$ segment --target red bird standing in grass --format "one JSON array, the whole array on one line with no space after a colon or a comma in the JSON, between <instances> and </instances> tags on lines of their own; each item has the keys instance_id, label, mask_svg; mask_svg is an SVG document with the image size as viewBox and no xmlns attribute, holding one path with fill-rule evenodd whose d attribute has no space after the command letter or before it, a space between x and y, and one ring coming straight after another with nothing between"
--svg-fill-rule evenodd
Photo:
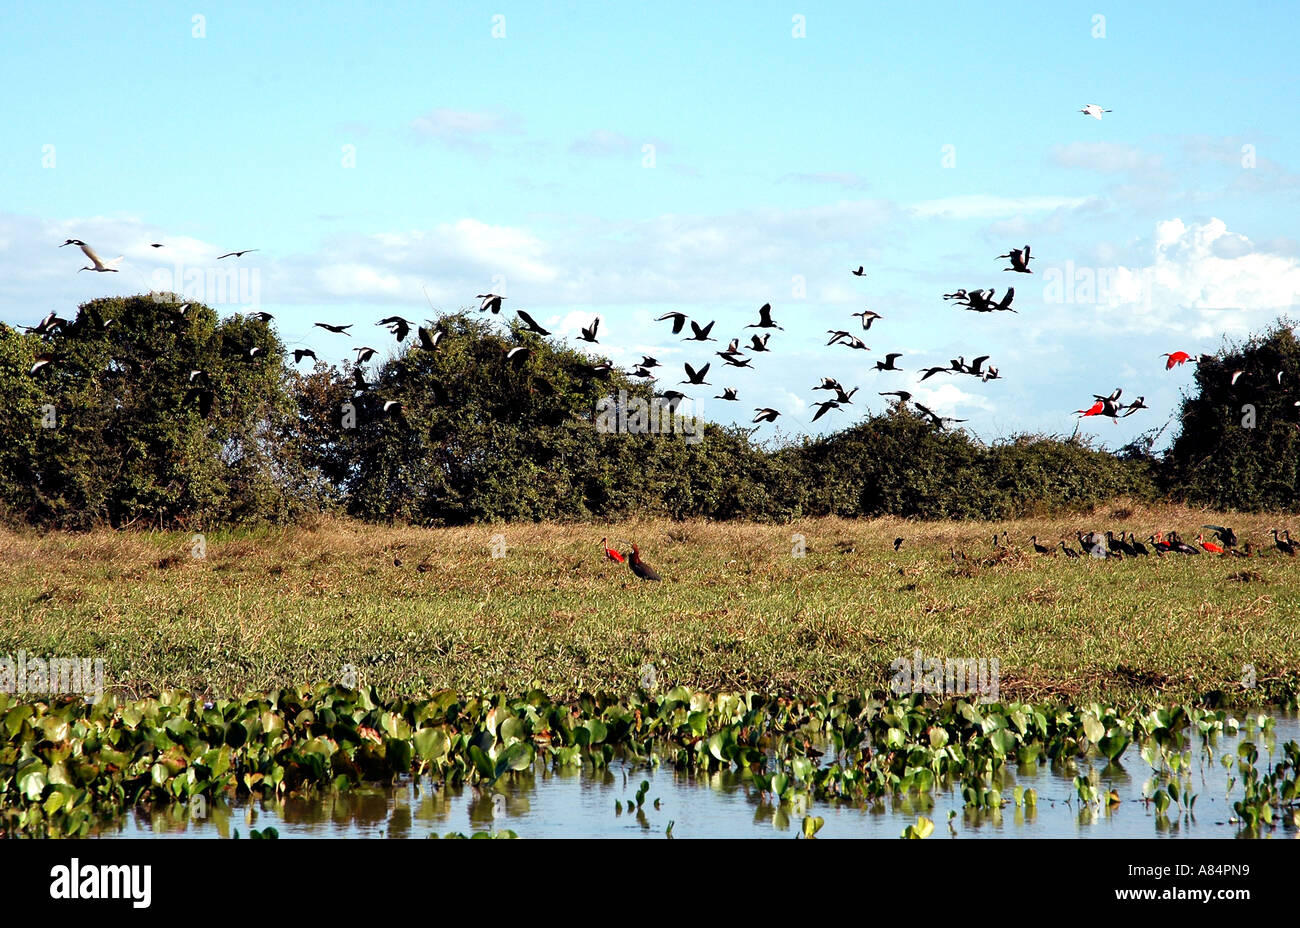
<instances>
[{"instance_id":1,"label":"red bird standing in grass","mask_svg":"<svg viewBox=\"0 0 1300 928\"><path fill-rule=\"evenodd\" d=\"M609 548L607 542L607 538L602 538L602 544L606 557L610 560L619 563L624 563L625 557L619 551Z\"/></svg>"},{"instance_id":2,"label":"red bird standing in grass","mask_svg":"<svg viewBox=\"0 0 1300 928\"><path fill-rule=\"evenodd\" d=\"M1163 354L1162 356L1168 359L1166 366L1167 371L1177 365L1181 365L1191 359L1190 354L1184 351L1175 351L1177 352Z\"/></svg>"},{"instance_id":3,"label":"red bird standing in grass","mask_svg":"<svg viewBox=\"0 0 1300 928\"><path fill-rule=\"evenodd\" d=\"M1198 534L1197 541L1204 550L1211 553L1222 554L1224 551L1223 547L1213 542L1208 542L1203 539L1203 534Z\"/></svg>"},{"instance_id":4,"label":"red bird standing in grass","mask_svg":"<svg viewBox=\"0 0 1300 928\"><path fill-rule=\"evenodd\" d=\"M631 551L627 556L630 567L634 574L643 580L652 581L661 581L662 579L656 570L646 563L640 558L638 546L633 542Z\"/></svg>"}]
</instances>

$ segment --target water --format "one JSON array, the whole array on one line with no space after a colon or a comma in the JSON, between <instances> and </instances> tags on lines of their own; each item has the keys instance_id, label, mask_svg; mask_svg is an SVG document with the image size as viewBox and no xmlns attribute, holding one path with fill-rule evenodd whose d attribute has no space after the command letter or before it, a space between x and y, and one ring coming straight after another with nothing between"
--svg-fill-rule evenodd
<instances>
[{"instance_id":1,"label":"water","mask_svg":"<svg viewBox=\"0 0 1300 928\"><path fill-rule=\"evenodd\" d=\"M220 837L274 826L281 838L423 838L429 835L510 829L523 838L570 837L663 839L671 821L673 838L728 837L791 839L800 833L802 817L796 809L774 807L734 773L690 776L665 766L637 769L615 762L609 770L593 774L572 768L542 771L504 781L490 794L466 786L434 790L430 782L360 790L313 800L295 799L211 810L202 822L178 808L149 815L137 812L100 831L102 837ZM1220 737L1207 754L1196 744L1191 748L1192 792L1198 795L1193 819L1179 819L1172 806L1166 824L1159 823L1153 806L1141 803L1142 787L1153 772L1134 744L1123 754L1121 767L1106 768L1104 760L1089 758L1021 771L1011 764L998 786L1007 800L1016 785L1037 790L1037 808L1021 809L1010 803L1000 810L978 812L965 810L960 789L870 803L812 802L806 812L826 819L818 838L895 838L922 813L936 823L932 839L1022 837L1121 838L1139 837L1220 838L1238 835L1231 804L1243 794L1236 767L1224 768L1219 759L1246 739L1259 746L1258 771L1270 771L1287 740L1300 740L1300 718L1276 715L1274 754L1269 755L1263 735L1244 725L1237 735ZM1118 805L1084 806L1077 798L1072 778L1098 770L1102 793L1115 788L1122 800ZM642 780L650 782L642 809L615 814L615 801L633 800ZM1275 837L1297 838L1300 831L1289 825L1272 833ZM1230 775L1239 782L1225 799Z\"/></svg>"}]
</instances>

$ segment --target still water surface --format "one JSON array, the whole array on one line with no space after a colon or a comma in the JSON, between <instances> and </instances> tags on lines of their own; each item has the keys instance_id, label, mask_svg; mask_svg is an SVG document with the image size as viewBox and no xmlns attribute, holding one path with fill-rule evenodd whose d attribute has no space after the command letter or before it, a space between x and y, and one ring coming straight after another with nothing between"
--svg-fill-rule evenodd
<instances>
[{"instance_id":1,"label":"still water surface","mask_svg":"<svg viewBox=\"0 0 1300 928\"><path fill-rule=\"evenodd\" d=\"M692 776L665 766L637 768L615 761L609 770L592 773L569 767L504 778L489 794L468 787L435 789L430 781L403 783L391 788L370 788L313 800L291 799L281 802L214 808L200 821L178 809L148 815L138 812L100 831L101 837L227 837L273 826L282 838L407 838L508 829L525 838L567 837L664 839L671 822L673 838L730 837L791 839L800 833L801 813L765 802L751 785L732 773ZM1264 774L1281 759L1281 745L1300 738L1300 718L1275 713L1274 750L1270 755L1267 737L1245 719L1238 735L1219 737L1208 752L1192 746L1192 792L1198 795L1193 818L1179 818L1171 806L1167 821L1158 820L1153 806L1142 802L1143 784L1154 774L1134 743L1114 767L1092 757L1022 770L1010 764L998 786L1007 800L1017 785L1038 791L1037 808L1021 809L1008 802L1000 811L966 811L959 786L932 794L870 803L813 802L807 812L826 819L818 838L895 838L922 813L936 822L932 838L1101 837L1228 838L1239 834L1231 804L1242 795L1236 764L1226 768L1219 760L1247 739L1259 747L1258 769ZM1096 769L1104 791L1116 789L1120 804L1086 807L1078 801L1072 779ZM642 781L650 782L641 810L617 813L614 806L634 799ZM1297 838L1300 830L1288 825L1270 833L1274 838ZM1238 781L1228 796L1230 777Z\"/></svg>"}]
</instances>

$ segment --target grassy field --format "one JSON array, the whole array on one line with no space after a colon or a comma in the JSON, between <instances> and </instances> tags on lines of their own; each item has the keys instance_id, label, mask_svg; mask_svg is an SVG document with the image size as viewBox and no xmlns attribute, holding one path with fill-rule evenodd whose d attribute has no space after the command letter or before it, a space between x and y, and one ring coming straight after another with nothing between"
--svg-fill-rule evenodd
<instances>
[{"instance_id":1,"label":"grassy field","mask_svg":"<svg viewBox=\"0 0 1300 928\"><path fill-rule=\"evenodd\" d=\"M390 528L334 520L308 526L209 535L204 559L192 557L189 533L0 534L0 653L105 658L108 687L132 695L175 686L217 696L341 678L347 665L384 692L417 695L441 688L519 692L538 685L555 697L587 690L629 691L652 662L660 685L807 693L830 688L885 691L896 657L997 658L1002 698L1214 698L1237 704L1293 699L1300 682L1300 562L1269 549L1253 559L1179 556L1100 562L1035 555L1028 536L1052 543L1081 529L1179 530L1190 541L1202 523L1229 524L1259 546L1280 518L1216 514L1164 507L1000 524L809 520L783 525L636 522L617 525L511 525L445 529ZM605 535L636 542L666 582L645 583L603 557L598 542ZM996 560L990 539L995 530L1008 530L1014 551ZM508 546L504 558L491 557L491 536L500 533ZM806 557L791 556L795 533L806 537ZM1245 664L1254 665L1256 687L1242 686ZM966 551L968 561L953 562L949 546Z\"/></svg>"}]
</instances>

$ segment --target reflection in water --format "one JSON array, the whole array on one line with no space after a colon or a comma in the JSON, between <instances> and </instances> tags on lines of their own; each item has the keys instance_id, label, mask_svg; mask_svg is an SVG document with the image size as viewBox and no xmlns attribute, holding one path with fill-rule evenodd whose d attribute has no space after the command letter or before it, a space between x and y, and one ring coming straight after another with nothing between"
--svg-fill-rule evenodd
<instances>
[{"instance_id":1,"label":"reflection in water","mask_svg":"<svg viewBox=\"0 0 1300 928\"><path fill-rule=\"evenodd\" d=\"M1258 768L1265 773L1281 759L1277 749L1288 740L1300 740L1300 719L1278 715L1273 733L1243 726L1240 734L1213 740L1207 752L1196 746L1184 755L1198 799L1192 820L1180 817L1176 808L1161 816L1141 798L1153 771L1133 744L1116 765L1097 757L1068 758L1043 766L1010 764L980 784L1009 800L1017 786L1037 791L1038 804L977 808L964 804L961 784L946 784L930 795L913 793L869 801L814 802L807 808L773 803L734 771L692 774L665 767L635 769L617 762L611 769L592 772L570 767L511 774L491 789L407 781L391 788L372 786L310 799L296 797L232 807L220 802L196 809L178 805L147 813L137 811L97 832L101 836L246 837L252 829L275 828L281 837L367 837L422 838L432 835L512 830L522 837L664 837L671 821L673 837L795 837L806 813L827 820L818 837L896 837L921 814L935 821L934 837L1230 837L1238 833L1231 804L1241 797L1240 771L1220 761L1243 741L1253 741L1260 749ZM1079 801L1074 778L1092 778L1103 798L1098 804ZM1276 837L1297 837L1297 829L1289 825L1273 833ZM641 782L650 783L641 806L635 804ZM1121 801L1109 804L1103 796L1114 789Z\"/></svg>"}]
</instances>

